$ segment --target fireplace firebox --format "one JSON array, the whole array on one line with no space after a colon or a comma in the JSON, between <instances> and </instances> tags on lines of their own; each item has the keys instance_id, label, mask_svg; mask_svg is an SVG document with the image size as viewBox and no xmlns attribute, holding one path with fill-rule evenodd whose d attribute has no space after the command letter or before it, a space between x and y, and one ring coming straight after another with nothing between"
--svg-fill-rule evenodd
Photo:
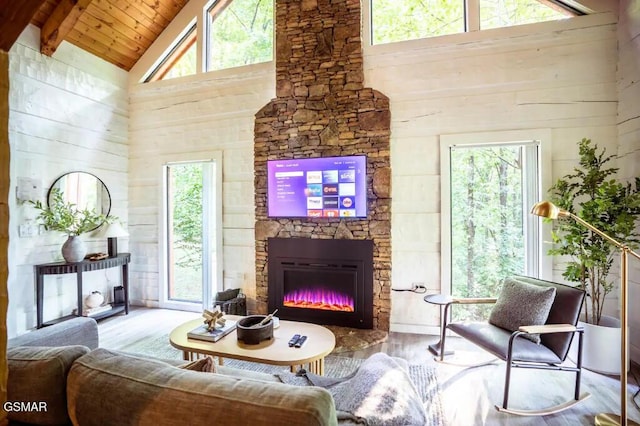
<instances>
[{"instance_id":1,"label":"fireplace firebox","mask_svg":"<svg viewBox=\"0 0 640 426\"><path fill-rule=\"evenodd\" d=\"M277 316L283 319L297 320L329 325L337 325L358 328L373 328L373 240L342 240L291 238L268 238L268 304L270 313L278 309Z\"/></svg>"}]
</instances>

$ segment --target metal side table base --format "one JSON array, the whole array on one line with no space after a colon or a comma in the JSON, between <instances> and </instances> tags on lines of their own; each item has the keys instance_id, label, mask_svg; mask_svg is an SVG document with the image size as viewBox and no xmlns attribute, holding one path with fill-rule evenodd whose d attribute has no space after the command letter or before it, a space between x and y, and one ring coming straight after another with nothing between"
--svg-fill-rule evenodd
<instances>
[{"instance_id":1,"label":"metal side table base","mask_svg":"<svg viewBox=\"0 0 640 426\"><path fill-rule=\"evenodd\" d=\"M441 342L439 341L436 343L428 345L428 348L430 352L436 356L440 356L441 346ZM446 350L444 353L445 357L446 356L454 354L454 350Z\"/></svg>"},{"instance_id":2,"label":"metal side table base","mask_svg":"<svg viewBox=\"0 0 640 426\"><path fill-rule=\"evenodd\" d=\"M437 342L433 344L428 345L428 348L431 353L439 357L441 352L441 344L443 333L445 332L444 327L443 329L445 320L443 310L446 305L452 301L451 296L438 294L424 296L423 300L428 303L435 304L440 306L440 333L441 339ZM446 350L444 353L445 356L454 354L454 350Z\"/></svg>"}]
</instances>

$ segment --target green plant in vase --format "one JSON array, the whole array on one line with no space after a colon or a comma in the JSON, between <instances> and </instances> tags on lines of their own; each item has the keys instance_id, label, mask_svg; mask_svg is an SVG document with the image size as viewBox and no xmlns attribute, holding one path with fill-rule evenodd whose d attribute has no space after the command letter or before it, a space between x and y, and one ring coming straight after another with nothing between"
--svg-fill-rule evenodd
<instances>
[{"instance_id":1,"label":"green plant in vase","mask_svg":"<svg viewBox=\"0 0 640 426\"><path fill-rule=\"evenodd\" d=\"M68 237L62 248L63 257L69 262L77 262L82 260L86 253L86 249L82 240L78 237L82 234L93 230L97 228L105 222L109 223L115 219L112 215L108 217L95 211L87 209L79 209L76 204L67 201L64 197L63 193L57 188L53 188L49 195L49 203L45 204L40 201L30 201L36 209L40 211L37 220L44 225L45 229L65 233Z\"/></svg>"},{"instance_id":2,"label":"green plant in vase","mask_svg":"<svg viewBox=\"0 0 640 426\"><path fill-rule=\"evenodd\" d=\"M558 180L550 189L551 201L559 207L578 216L610 236L632 248L637 247L640 235L637 230L636 223L640 214L640 178L636 177L634 183L619 181L613 177L619 170L615 167L609 167L608 163L618 157L614 155L606 155L606 149L599 150L597 144L592 144L591 139L583 139L578 143L579 151L579 166L574 169L574 173L568 174ZM614 288L614 283L608 276L618 249L600 236L590 231L575 221L555 221L552 235L554 246L548 254L570 256L562 276L569 281L575 283L589 294L584 307L584 322L598 325L601 320L606 297Z\"/></svg>"}]
</instances>

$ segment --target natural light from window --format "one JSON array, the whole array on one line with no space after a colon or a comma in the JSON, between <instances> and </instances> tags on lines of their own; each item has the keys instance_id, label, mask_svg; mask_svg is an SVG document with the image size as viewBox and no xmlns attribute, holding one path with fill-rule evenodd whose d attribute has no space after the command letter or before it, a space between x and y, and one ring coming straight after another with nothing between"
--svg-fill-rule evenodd
<instances>
[{"instance_id":1,"label":"natural light from window","mask_svg":"<svg viewBox=\"0 0 640 426\"><path fill-rule=\"evenodd\" d=\"M487 29L505 27L546 21L564 19L574 16L573 14L565 10L561 13L559 7L553 8L543 4L536 0L480 0L480 29Z\"/></svg>"},{"instance_id":2,"label":"natural light from window","mask_svg":"<svg viewBox=\"0 0 640 426\"><path fill-rule=\"evenodd\" d=\"M464 32L471 28L488 29L569 18L577 14L544 0L477 0L473 1L467 0L371 0L371 41L373 45L432 37ZM467 9L472 3L477 5L479 1L479 23L478 13L465 15Z\"/></svg>"},{"instance_id":3,"label":"natural light from window","mask_svg":"<svg viewBox=\"0 0 640 426\"><path fill-rule=\"evenodd\" d=\"M464 21L464 0L371 0L372 16L372 41L373 45L399 41L431 37L464 32L465 28Z\"/></svg>"},{"instance_id":4,"label":"natural light from window","mask_svg":"<svg viewBox=\"0 0 640 426\"><path fill-rule=\"evenodd\" d=\"M186 34L176 41L170 51L163 60L150 75L146 81L152 81L165 80L173 78L186 76L195 74L197 65L196 32L196 27L192 26L186 33Z\"/></svg>"},{"instance_id":5,"label":"natural light from window","mask_svg":"<svg viewBox=\"0 0 640 426\"><path fill-rule=\"evenodd\" d=\"M471 29L482 30L563 19L583 14L580 10L563 7L561 1L535 0L370 0L371 30L371 43L375 45L461 33ZM274 0L216 0L206 7L204 38L196 43L197 36L195 18L189 30L175 42L162 61L145 81L155 81L191 75L204 71L213 71L266 62L273 60L274 42ZM200 51L205 53L202 59L203 69L197 70ZM467 12L470 7L475 7L475 13ZM201 51L197 46L203 42L204 46Z\"/></svg>"},{"instance_id":6,"label":"natural light from window","mask_svg":"<svg viewBox=\"0 0 640 426\"><path fill-rule=\"evenodd\" d=\"M167 79L186 76L195 74L196 68L196 43L193 43L176 62L169 69L162 79Z\"/></svg>"},{"instance_id":7,"label":"natural light from window","mask_svg":"<svg viewBox=\"0 0 640 426\"><path fill-rule=\"evenodd\" d=\"M208 32L208 51L207 70L211 71L270 61L273 57L273 12L274 0L217 0L209 10L210 21Z\"/></svg>"}]
</instances>

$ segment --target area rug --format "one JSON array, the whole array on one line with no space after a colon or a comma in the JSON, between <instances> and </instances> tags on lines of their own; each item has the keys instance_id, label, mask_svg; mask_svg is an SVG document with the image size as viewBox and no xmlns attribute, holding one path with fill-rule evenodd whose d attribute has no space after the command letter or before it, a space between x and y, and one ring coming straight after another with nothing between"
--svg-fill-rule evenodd
<instances>
[{"instance_id":1,"label":"area rug","mask_svg":"<svg viewBox=\"0 0 640 426\"><path fill-rule=\"evenodd\" d=\"M332 353L335 354L347 352L352 352L365 349L376 344L382 343L386 341L388 337L387 331L368 329L358 329L329 325L324 326L329 329L334 333L336 340L336 345Z\"/></svg>"}]
</instances>

